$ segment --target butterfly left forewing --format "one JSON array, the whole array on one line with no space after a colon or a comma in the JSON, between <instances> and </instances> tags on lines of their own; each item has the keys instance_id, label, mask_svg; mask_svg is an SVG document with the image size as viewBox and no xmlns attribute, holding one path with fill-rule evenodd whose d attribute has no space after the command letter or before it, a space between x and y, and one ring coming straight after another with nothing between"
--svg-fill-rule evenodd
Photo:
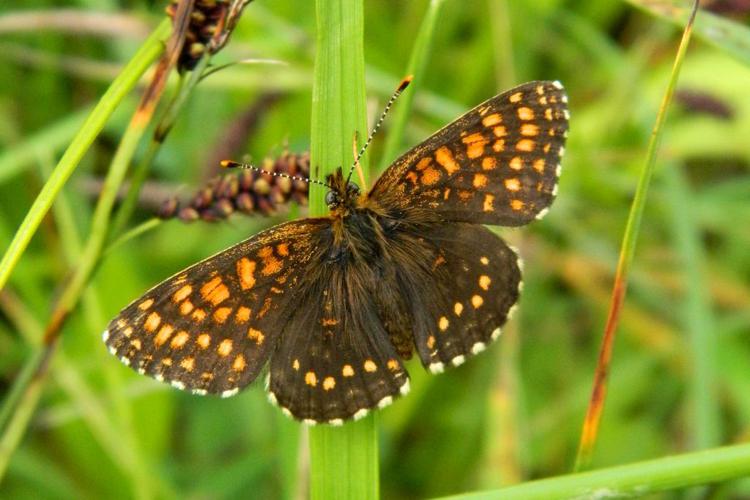
<instances>
[{"instance_id":1,"label":"butterfly left forewing","mask_svg":"<svg viewBox=\"0 0 750 500\"><path fill-rule=\"evenodd\" d=\"M111 353L133 369L179 388L202 394L208 393L230 395L254 380L269 358L287 318L282 314L292 297L295 284L306 272L319 235L331 226L327 219L306 219L276 226L195 265L156 286L120 312L104 332L104 340Z\"/></svg>"},{"instance_id":2,"label":"butterfly left forewing","mask_svg":"<svg viewBox=\"0 0 750 500\"><path fill-rule=\"evenodd\" d=\"M511 226L523 225L544 215L556 195L560 166L568 125L567 97L559 82L538 81L526 83L492 98L476 107L397 159L381 176L371 190L369 197L384 206L404 210L415 208L428 210L444 221L481 223Z\"/></svg>"}]
</instances>

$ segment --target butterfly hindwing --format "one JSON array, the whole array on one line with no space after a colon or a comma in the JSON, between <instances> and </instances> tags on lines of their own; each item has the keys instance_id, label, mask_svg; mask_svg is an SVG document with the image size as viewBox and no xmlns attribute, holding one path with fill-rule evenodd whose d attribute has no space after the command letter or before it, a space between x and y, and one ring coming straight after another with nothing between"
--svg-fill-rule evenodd
<instances>
[{"instance_id":1,"label":"butterfly hindwing","mask_svg":"<svg viewBox=\"0 0 750 500\"><path fill-rule=\"evenodd\" d=\"M416 350L423 364L433 372L441 372L446 367L460 365L468 358L482 351L499 336L501 327L507 321L520 295L521 279L520 262L515 252L501 239L488 229L480 225L457 223L453 224L432 224L422 232L424 243L431 253L431 273L420 283L412 284L411 302L413 322L412 326Z\"/></svg>"},{"instance_id":2,"label":"butterfly hindwing","mask_svg":"<svg viewBox=\"0 0 750 500\"><path fill-rule=\"evenodd\" d=\"M109 325L104 337L109 350L131 368L177 387L198 393L233 394L256 378L272 351L286 319L281 312L286 310L294 285L305 272L317 234L331 226L328 219L309 219L282 224L255 236L193 266L156 286L124 309Z\"/></svg>"},{"instance_id":3,"label":"butterfly hindwing","mask_svg":"<svg viewBox=\"0 0 750 500\"><path fill-rule=\"evenodd\" d=\"M477 223L510 226L519 226L541 217L554 200L568 125L567 96L559 82L536 81L524 84L492 98L476 107L397 159L383 174L372 188L369 196L384 206L403 209L416 208L428 210L444 221Z\"/></svg>"},{"instance_id":4,"label":"butterfly hindwing","mask_svg":"<svg viewBox=\"0 0 750 500\"><path fill-rule=\"evenodd\" d=\"M409 391L408 376L385 328L383 314L378 304L376 290L383 283L378 277L377 266L365 266L355 258L321 262L315 273L297 290L296 301L303 306L289 311L290 321L278 348L271 360L269 387L270 399L296 418L309 422L322 422L339 424L348 419L363 417L371 408L387 406L396 397Z\"/></svg>"}]
</instances>

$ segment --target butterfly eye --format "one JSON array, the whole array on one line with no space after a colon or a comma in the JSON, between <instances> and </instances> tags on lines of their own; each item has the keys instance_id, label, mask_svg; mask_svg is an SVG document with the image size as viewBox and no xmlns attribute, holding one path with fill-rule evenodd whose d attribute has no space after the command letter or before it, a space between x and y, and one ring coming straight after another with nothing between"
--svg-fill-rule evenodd
<instances>
[{"instance_id":1,"label":"butterfly eye","mask_svg":"<svg viewBox=\"0 0 750 500\"><path fill-rule=\"evenodd\" d=\"M325 198L326 205L331 206L337 204L339 200L338 197L337 193L334 191L328 191Z\"/></svg>"},{"instance_id":2,"label":"butterfly eye","mask_svg":"<svg viewBox=\"0 0 750 500\"><path fill-rule=\"evenodd\" d=\"M350 194L355 195L359 195L360 191L360 190L359 186L352 182L348 182L347 185L347 192Z\"/></svg>"}]
</instances>

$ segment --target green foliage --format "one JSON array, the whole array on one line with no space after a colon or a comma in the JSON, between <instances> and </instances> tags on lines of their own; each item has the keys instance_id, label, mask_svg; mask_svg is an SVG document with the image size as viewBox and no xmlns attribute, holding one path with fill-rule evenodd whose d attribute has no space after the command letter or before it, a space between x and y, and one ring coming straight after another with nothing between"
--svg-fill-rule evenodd
<instances>
[{"instance_id":1,"label":"green foliage","mask_svg":"<svg viewBox=\"0 0 750 500\"><path fill-rule=\"evenodd\" d=\"M383 498L414 498L487 490L571 471L626 219L679 36L678 28L646 10L615 2L410 1L364 1L366 96L372 118L409 67L416 35L423 32L430 5L438 13L405 125L394 154L419 141L463 111L512 84L531 79L560 79L569 91L572 118L558 201L543 222L500 233L519 247L526 263L525 287L518 315L495 346L465 365L441 376L426 375L417 362L410 363L412 393L378 415L381 491ZM700 90L720 100L732 110L730 119L690 112L678 98L669 115L645 210L612 367L609 395L593 465L597 468L657 458L711 445L743 442L750 436L750 231L750 99L745 98L750 77L747 23L700 15L677 90ZM189 396L134 374L104 351L99 332L119 309L156 282L286 216L268 220L237 217L223 225L166 223L110 251L66 326L37 410L0 486L0 497L71 498L134 497L291 498L307 492L308 445L295 425L266 402L261 383L229 400ZM55 200L48 218L29 210L82 119L143 42L107 19L99 33L81 33L82 25L43 30L17 19L0 33L0 247L4 254L25 217L32 214L39 227L0 296L0 375L4 400L47 324L51 305L79 260L93 217L92 181L103 177L138 97L131 93L115 114ZM266 92L284 92L237 151L258 159L283 149L313 149L324 170L350 155L352 130L337 131L347 140L333 152L323 130L310 131L316 33L315 2L257 0L250 5L218 63L250 57L281 60L285 65L240 64L212 75L198 86L155 160L147 185L194 186L216 167L207 164L235 118ZM161 22L163 4L143 0L107 3L108 8L151 31ZM388 122L368 153L371 166L389 163L382 154L388 133L402 122ZM750 481L734 480L715 487L717 498L750 496ZM703 454L697 465L685 456L683 477L712 467ZM5 2L0 7L1 21L28 2ZM37 0L28 8L54 9L60 2ZM610 469L612 480L628 481L628 470ZM91 12L97 2L72 2L67 5ZM139 208L134 223L150 219L150 211ZM351 117L362 141L365 134L360 118ZM688 497L690 492L673 492L668 498ZM741 459L715 467L746 465ZM708 457L731 459L717 451Z\"/></svg>"}]
</instances>

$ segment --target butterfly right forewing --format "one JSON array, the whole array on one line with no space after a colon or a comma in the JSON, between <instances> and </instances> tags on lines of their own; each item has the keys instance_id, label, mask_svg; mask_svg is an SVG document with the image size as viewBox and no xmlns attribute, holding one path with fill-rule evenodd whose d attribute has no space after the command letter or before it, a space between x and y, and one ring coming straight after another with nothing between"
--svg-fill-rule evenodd
<instances>
[{"instance_id":1,"label":"butterfly right forewing","mask_svg":"<svg viewBox=\"0 0 750 500\"><path fill-rule=\"evenodd\" d=\"M523 225L544 215L556 195L561 159L568 127L567 97L559 82L536 81L524 84L494 97L479 105L397 159L376 182L369 195L377 203L396 210L425 209L443 221L478 223L511 226Z\"/></svg>"}]
</instances>

